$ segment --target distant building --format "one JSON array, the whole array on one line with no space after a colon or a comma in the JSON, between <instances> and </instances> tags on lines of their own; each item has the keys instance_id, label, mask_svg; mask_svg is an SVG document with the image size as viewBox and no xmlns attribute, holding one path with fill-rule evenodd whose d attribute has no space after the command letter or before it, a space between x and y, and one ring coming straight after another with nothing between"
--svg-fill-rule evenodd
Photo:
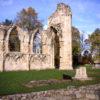
<instances>
[{"instance_id":1,"label":"distant building","mask_svg":"<svg viewBox=\"0 0 100 100\"><path fill-rule=\"evenodd\" d=\"M83 49L81 53L82 56L91 54L90 45L90 43L88 39L85 39L83 45Z\"/></svg>"}]
</instances>

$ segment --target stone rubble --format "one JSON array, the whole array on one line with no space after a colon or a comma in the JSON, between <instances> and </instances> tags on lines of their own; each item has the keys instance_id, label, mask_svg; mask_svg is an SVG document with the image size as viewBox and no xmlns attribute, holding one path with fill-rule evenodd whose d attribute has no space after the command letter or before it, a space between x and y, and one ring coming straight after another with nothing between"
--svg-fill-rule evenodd
<instances>
[{"instance_id":1,"label":"stone rubble","mask_svg":"<svg viewBox=\"0 0 100 100\"><path fill-rule=\"evenodd\" d=\"M100 100L100 84L96 84L96 85L83 86L78 88L65 89L53 90L43 91L39 92L35 92L23 94L18 94L12 95L0 96L0 100Z\"/></svg>"}]
</instances>

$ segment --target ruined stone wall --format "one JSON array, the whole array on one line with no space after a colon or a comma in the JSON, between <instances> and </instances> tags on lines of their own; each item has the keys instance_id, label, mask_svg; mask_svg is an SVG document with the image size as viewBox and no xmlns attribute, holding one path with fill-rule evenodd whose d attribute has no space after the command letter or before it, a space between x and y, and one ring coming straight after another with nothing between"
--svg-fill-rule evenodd
<instances>
[{"instance_id":1,"label":"ruined stone wall","mask_svg":"<svg viewBox=\"0 0 100 100\"><path fill-rule=\"evenodd\" d=\"M2 27L0 29L0 71L11 71L16 70L14 71L21 70L36 70L45 69L49 69L51 68L50 65L51 67L50 63L51 65L50 61L51 63L50 55L44 54L34 54L33 51L33 39L35 34L37 30L33 31L32 34L31 38L30 39L30 46L29 43L29 36L28 32L22 29L17 26L12 26L8 28ZM14 28L18 31L18 35L20 42L20 50L19 52L13 51L13 52L9 50L9 38L11 33Z\"/></svg>"},{"instance_id":2,"label":"ruined stone wall","mask_svg":"<svg viewBox=\"0 0 100 100\"><path fill-rule=\"evenodd\" d=\"M0 28L0 71L3 71L3 56L4 44L4 37L5 31L4 30Z\"/></svg>"},{"instance_id":3,"label":"ruined stone wall","mask_svg":"<svg viewBox=\"0 0 100 100\"><path fill-rule=\"evenodd\" d=\"M14 25L10 26L4 26L0 27L0 71L4 71L21 70L31 70L36 69L34 70L47 69L53 69L58 68L62 70L71 70L72 68L72 37L71 30L72 22L71 24L72 18L71 20L72 16L70 7L62 3L61 3L57 5L57 8L55 12L49 17L48 22L48 26L47 30L43 30L41 33L42 47L42 53L34 54L33 49L33 43L35 35L35 33L39 31L40 30L36 29L33 31L31 31L31 37L29 34L27 30L22 29L19 27ZM9 39L12 33L15 37L15 33L13 33L14 29L16 32L17 38L19 42L20 51L13 51L13 52L8 48L11 46L9 40L11 39ZM15 41L17 41L16 39ZM58 53L58 57L57 55Z\"/></svg>"},{"instance_id":4,"label":"ruined stone wall","mask_svg":"<svg viewBox=\"0 0 100 100\"><path fill-rule=\"evenodd\" d=\"M73 87L75 86L70 86L66 89L54 90L43 91L39 92L35 92L23 94L18 94L12 95L0 96L0 100L100 100L100 84L95 84L97 85L84 86L77 88Z\"/></svg>"},{"instance_id":5,"label":"ruined stone wall","mask_svg":"<svg viewBox=\"0 0 100 100\"><path fill-rule=\"evenodd\" d=\"M33 70L33 69L37 70L37 69L41 70L42 68L42 70L47 69L52 69L51 63L49 62L51 62L50 59L50 55L38 54L40 55L34 54L30 55L30 59L29 57L30 61L30 69Z\"/></svg>"},{"instance_id":6,"label":"ruined stone wall","mask_svg":"<svg viewBox=\"0 0 100 100\"><path fill-rule=\"evenodd\" d=\"M48 29L43 33L46 35L43 35L43 52L45 53L46 50L46 53L51 54L52 58L52 66L56 66L54 65L55 59L54 55L55 56L54 52L55 48L54 47L55 35L56 33L59 38L59 42L60 46L59 48L60 52L59 60L60 59L59 69L64 70L71 70L72 68L72 34L71 30L72 22L71 23L72 19L72 15L70 7L62 3L60 4L58 4L56 11L52 14L53 15L49 17L48 24ZM48 40L48 42L44 42L47 40Z\"/></svg>"},{"instance_id":7,"label":"ruined stone wall","mask_svg":"<svg viewBox=\"0 0 100 100\"><path fill-rule=\"evenodd\" d=\"M45 31L43 31L42 36L42 53L46 55L50 55L50 60L51 66L54 70L55 69L54 62L54 57L52 56L54 56L53 43L53 38L52 40L53 35L50 31L50 29L49 29Z\"/></svg>"},{"instance_id":8,"label":"ruined stone wall","mask_svg":"<svg viewBox=\"0 0 100 100\"><path fill-rule=\"evenodd\" d=\"M50 68L50 61L49 63L50 56L39 54L40 55L36 54L26 54L15 52L13 53L7 53L5 56L4 64L5 68L4 66L4 71L10 71L17 70L15 71L20 70L35 70L46 69Z\"/></svg>"},{"instance_id":9,"label":"ruined stone wall","mask_svg":"<svg viewBox=\"0 0 100 100\"><path fill-rule=\"evenodd\" d=\"M29 56L26 54L20 53L16 52L18 53L15 52L13 53L8 53L5 55L4 64L4 71L8 71L19 70L29 70L28 65L28 61L29 57L28 59Z\"/></svg>"}]
</instances>

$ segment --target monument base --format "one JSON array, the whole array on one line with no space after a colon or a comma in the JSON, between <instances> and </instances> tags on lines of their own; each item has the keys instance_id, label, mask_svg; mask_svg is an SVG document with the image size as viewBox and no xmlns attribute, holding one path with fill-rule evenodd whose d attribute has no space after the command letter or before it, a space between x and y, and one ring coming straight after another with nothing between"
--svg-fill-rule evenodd
<instances>
[{"instance_id":1,"label":"monument base","mask_svg":"<svg viewBox=\"0 0 100 100\"><path fill-rule=\"evenodd\" d=\"M92 80L92 78L90 78L87 76L86 67L81 67L77 69L76 70L76 74L74 78L73 76L73 79L78 80Z\"/></svg>"}]
</instances>

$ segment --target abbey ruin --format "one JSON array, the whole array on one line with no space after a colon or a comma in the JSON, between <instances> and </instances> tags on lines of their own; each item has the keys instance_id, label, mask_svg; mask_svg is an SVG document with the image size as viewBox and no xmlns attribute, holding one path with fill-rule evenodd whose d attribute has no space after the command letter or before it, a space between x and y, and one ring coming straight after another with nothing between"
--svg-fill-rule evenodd
<instances>
[{"instance_id":1,"label":"abbey ruin","mask_svg":"<svg viewBox=\"0 0 100 100\"><path fill-rule=\"evenodd\" d=\"M37 29L32 32L32 36L30 37L27 31L22 29L19 27L15 25L10 26L6 27L4 26L0 26L0 71L25 70L38 70L49 69L53 69L57 68L61 70L69 70L73 69L72 66L72 34L71 30L72 22L72 15L71 10L69 6L62 3L61 3L57 5L57 8L55 12L49 17L48 22L48 26L47 30L45 30L41 31ZM36 49L35 51L34 47L35 49L34 43L34 39L37 33L40 33L41 37L41 43L42 45L41 50ZM11 46L15 47L14 48L13 50ZM13 35L13 40L12 38Z\"/></svg>"}]
</instances>

